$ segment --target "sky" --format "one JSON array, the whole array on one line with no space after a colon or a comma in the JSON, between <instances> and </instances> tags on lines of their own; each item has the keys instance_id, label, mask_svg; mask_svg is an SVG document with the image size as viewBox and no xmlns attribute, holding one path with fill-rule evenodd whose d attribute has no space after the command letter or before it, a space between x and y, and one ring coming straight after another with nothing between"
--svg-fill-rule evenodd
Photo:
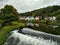
<instances>
[{"instance_id":1,"label":"sky","mask_svg":"<svg viewBox=\"0 0 60 45\"><path fill-rule=\"evenodd\" d=\"M21 13L27 12L33 10L38 9L49 6L54 5L60 5L60 0L0 0L0 8L4 7L4 5L9 4L9 5L13 5L17 10L20 14Z\"/></svg>"}]
</instances>

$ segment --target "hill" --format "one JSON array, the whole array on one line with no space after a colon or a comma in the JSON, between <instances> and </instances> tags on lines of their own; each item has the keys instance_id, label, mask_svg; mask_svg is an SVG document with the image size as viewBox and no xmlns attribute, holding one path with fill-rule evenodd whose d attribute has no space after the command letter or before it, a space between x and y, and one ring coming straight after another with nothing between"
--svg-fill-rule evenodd
<instances>
[{"instance_id":1,"label":"hill","mask_svg":"<svg viewBox=\"0 0 60 45\"><path fill-rule=\"evenodd\" d=\"M33 11L22 13L19 15L26 16L42 16L43 18L47 16L55 16L60 15L60 6L58 5L54 5L56 6L50 6L39 9Z\"/></svg>"}]
</instances>

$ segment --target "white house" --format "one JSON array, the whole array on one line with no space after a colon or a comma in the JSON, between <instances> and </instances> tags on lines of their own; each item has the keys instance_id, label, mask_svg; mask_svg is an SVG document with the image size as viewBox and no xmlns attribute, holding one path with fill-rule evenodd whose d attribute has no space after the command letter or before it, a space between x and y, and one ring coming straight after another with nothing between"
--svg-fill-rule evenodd
<instances>
[{"instance_id":1,"label":"white house","mask_svg":"<svg viewBox=\"0 0 60 45\"><path fill-rule=\"evenodd\" d=\"M45 19L49 19L51 21L56 21L56 17L54 16L50 17L43 18Z\"/></svg>"},{"instance_id":2,"label":"white house","mask_svg":"<svg viewBox=\"0 0 60 45\"><path fill-rule=\"evenodd\" d=\"M29 16L24 19L26 20L34 20L34 17L33 16Z\"/></svg>"},{"instance_id":3,"label":"white house","mask_svg":"<svg viewBox=\"0 0 60 45\"><path fill-rule=\"evenodd\" d=\"M56 17L54 15L53 17L49 17L49 20L52 21L56 21Z\"/></svg>"}]
</instances>

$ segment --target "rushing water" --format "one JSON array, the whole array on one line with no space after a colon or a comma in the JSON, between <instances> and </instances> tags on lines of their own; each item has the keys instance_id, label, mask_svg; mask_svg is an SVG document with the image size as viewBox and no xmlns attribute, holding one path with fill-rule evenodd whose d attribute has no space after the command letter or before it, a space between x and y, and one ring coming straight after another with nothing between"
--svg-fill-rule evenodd
<instances>
[{"instance_id":1,"label":"rushing water","mask_svg":"<svg viewBox=\"0 0 60 45\"><path fill-rule=\"evenodd\" d=\"M60 45L56 42L58 41L52 41L51 39L47 40L41 37L32 36L27 34L18 33L18 30L14 30L16 31L12 31L8 36L8 38L4 44L5 45Z\"/></svg>"}]
</instances>

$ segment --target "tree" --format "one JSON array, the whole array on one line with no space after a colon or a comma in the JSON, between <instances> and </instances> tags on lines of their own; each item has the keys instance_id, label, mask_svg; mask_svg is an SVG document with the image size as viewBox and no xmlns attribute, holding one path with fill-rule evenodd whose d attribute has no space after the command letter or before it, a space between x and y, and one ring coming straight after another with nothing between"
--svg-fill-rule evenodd
<instances>
[{"instance_id":1,"label":"tree","mask_svg":"<svg viewBox=\"0 0 60 45\"><path fill-rule=\"evenodd\" d=\"M5 5L4 8L1 9L1 13L0 17L1 15L0 20L2 18L4 20L9 20L13 18L15 19L13 20L17 20L18 18L18 13L16 9L11 5Z\"/></svg>"},{"instance_id":2,"label":"tree","mask_svg":"<svg viewBox=\"0 0 60 45\"><path fill-rule=\"evenodd\" d=\"M4 8L1 9L1 13L6 14L12 14L10 13L15 14L17 13L17 10L11 5L5 5Z\"/></svg>"},{"instance_id":3,"label":"tree","mask_svg":"<svg viewBox=\"0 0 60 45\"><path fill-rule=\"evenodd\" d=\"M60 15L57 15L56 18L57 21L60 21Z\"/></svg>"}]
</instances>

